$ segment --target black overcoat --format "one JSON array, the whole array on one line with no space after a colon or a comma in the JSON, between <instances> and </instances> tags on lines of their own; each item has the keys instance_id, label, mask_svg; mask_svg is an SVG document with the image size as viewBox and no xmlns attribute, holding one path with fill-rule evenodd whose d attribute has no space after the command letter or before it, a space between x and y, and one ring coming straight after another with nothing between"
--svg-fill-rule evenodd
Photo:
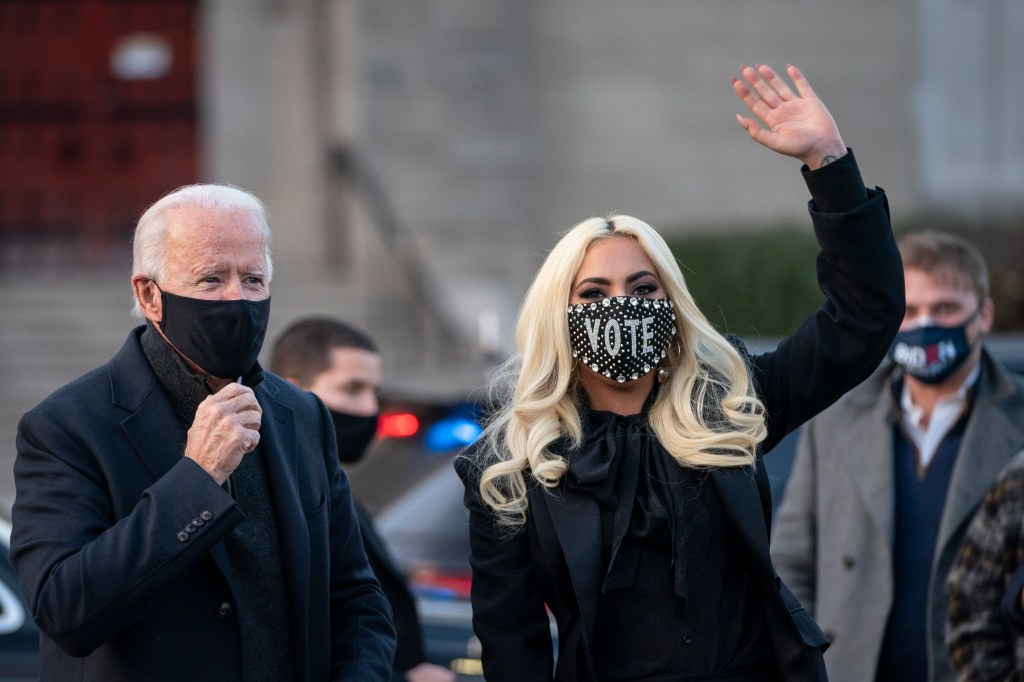
<instances>
[{"instance_id":1,"label":"black overcoat","mask_svg":"<svg viewBox=\"0 0 1024 682\"><path fill-rule=\"evenodd\" d=\"M768 631L784 681L826 680L821 654L828 642L822 632L776 576L769 555L771 494L760 457L790 432L867 377L882 360L904 316L902 263L891 233L884 192L869 190L867 201L845 212L824 213L811 202L811 215L821 249L817 263L818 281L827 301L773 352L747 357L760 398L765 403L769 435L760 449L756 468L713 469L707 483L716 487L731 525L747 558L751 579L761 596ZM510 537L495 528L492 515L478 498L478 468L470 458L458 459L457 468L466 485L465 501L470 513L472 592L475 630L482 643L485 675L490 682L558 679L572 682L594 679L590 646L600 592L601 528L597 501L563 485L550 492L531 482L526 530ZM558 666L554 668L547 605L560 632L582 632L577 638L559 637ZM679 646L670 632L653 632L649 636L663 638L666 647Z\"/></svg>"},{"instance_id":2,"label":"black overcoat","mask_svg":"<svg viewBox=\"0 0 1024 682\"><path fill-rule=\"evenodd\" d=\"M138 326L112 361L54 393L22 418L18 432L11 556L32 614L41 631L41 680L167 680L242 680L241 646L236 604L227 581L224 539L244 518L233 498L193 461L183 457L185 431L142 350ZM269 373L254 392L263 411L259 455L266 457L269 484L278 521L297 680L389 680L394 639L387 602L369 567L358 530L346 476L341 472L329 413L318 399Z\"/></svg>"}]
</instances>

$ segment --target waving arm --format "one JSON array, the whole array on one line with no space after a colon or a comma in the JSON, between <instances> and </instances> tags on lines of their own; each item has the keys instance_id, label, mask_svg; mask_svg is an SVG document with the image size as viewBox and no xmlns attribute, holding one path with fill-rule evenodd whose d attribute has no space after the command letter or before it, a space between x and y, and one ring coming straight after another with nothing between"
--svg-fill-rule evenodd
<instances>
[{"instance_id":1,"label":"waving arm","mask_svg":"<svg viewBox=\"0 0 1024 682\"><path fill-rule=\"evenodd\" d=\"M756 69L747 65L741 68L743 79L733 76L731 80L734 91L758 120L737 114L738 122L756 142L781 154L799 159L813 171L845 155L847 150L831 114L816 94L803 74L796 66L788 65L787 71L795 86L795 91L769 65L758 65Z\"/></svg>"}]
</instances>

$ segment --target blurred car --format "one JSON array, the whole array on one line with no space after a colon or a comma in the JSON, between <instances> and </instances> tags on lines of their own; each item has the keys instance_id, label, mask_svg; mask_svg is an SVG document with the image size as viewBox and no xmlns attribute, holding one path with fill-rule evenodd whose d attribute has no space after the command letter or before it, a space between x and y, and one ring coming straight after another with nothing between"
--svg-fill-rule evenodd
<instances>
[{"instance_id":1,"label":"blurred car","mask_svg":"<svg viewBox=\"0 0 1024 682\"><path fill-rule=\"evenodd\" d=\"M38 657L39 637L38 630L30 617L15 573L9 561L9 553L11 526L7 519L0 518L0 682L30 682L39 680L39 664Z\"/></svg>"}]
</instances>

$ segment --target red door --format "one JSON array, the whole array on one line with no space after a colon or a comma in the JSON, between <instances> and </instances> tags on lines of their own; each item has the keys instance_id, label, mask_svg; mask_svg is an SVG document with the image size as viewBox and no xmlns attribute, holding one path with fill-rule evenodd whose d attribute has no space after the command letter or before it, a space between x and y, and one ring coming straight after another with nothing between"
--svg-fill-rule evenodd
<instances>
[{"instance_id":1,"label":"red door","mask_svg":"<svg viewBox=\"0 0 1024 682\"><path fill-rule=\"evenodd\" d=\"M0 3L0 252L6 253L5 264L89 264L123 263L133 225L144 208L171 189L197 180L196 31L196 0L5 0Z\"/></svg>"}]
</instances>

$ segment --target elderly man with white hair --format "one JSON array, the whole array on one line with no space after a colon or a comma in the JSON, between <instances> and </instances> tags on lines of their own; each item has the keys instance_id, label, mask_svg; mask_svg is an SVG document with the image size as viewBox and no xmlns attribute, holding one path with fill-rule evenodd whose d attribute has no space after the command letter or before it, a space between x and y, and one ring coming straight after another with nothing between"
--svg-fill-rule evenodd
<instances>
[{"instance_id":1,"label":"elderly man with white hair","mask_svg":"<svg viewBox=\"0 0 1024 682\"><path fill-rule=\"evenodd\" d=\"M191 185L166 195L144 213L135 231L132 285L137 313L145 318L110 362L58 390L24 416L18 429L11 557L41 635L42 680L389 680L395 641L389 608L363 551L346 478L340 468L331 417L319 399L262 369L257 361L267 327L272 269L267 211L257 197L231 186Z\"/></svg>"}]
</instances>

